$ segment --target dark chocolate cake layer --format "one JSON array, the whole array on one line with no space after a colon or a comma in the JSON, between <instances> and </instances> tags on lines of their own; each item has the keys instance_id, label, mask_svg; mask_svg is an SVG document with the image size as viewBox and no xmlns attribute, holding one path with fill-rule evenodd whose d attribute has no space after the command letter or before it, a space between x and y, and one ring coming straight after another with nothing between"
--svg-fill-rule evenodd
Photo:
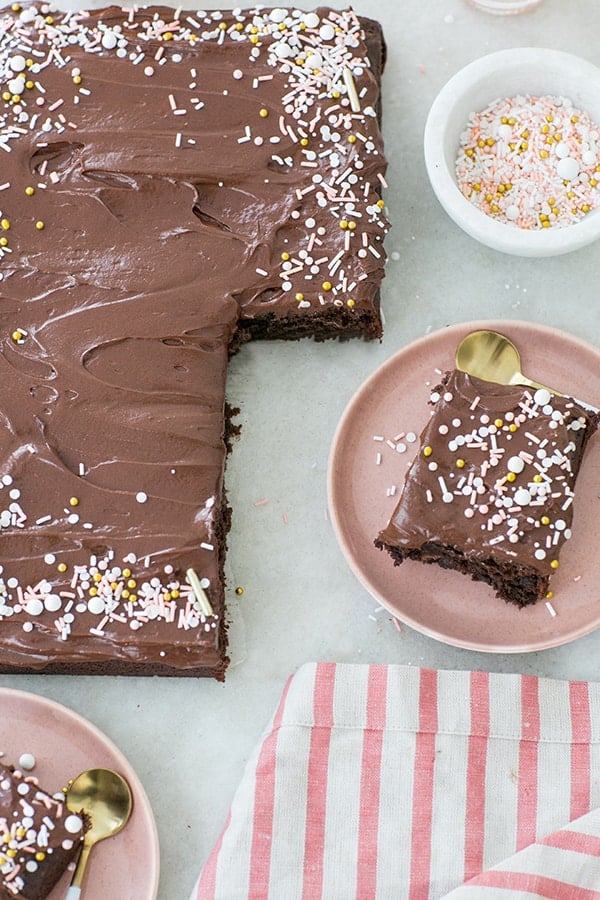
<instances>
[{"instance_id":1,"label":"dark chocolate cake layer","mask_svg":"<svg viewBox=\"0 0 600 900\"><path fill-rule=\"evenodd\" d=\"M348 12L268 10L202 14L159 7L61 13L44 4L14 6L0 14L0 376L4 390L0 408L0 671L224 675L226 642L222 571L229 512L223 498L226 370L229 350L247 337L380 337L379 289L383 273L385 220L380 199L385 167L378 118L383 43L379 27Z\"/></svg>"},{"instance_id":2,"label":"dark chocolate cake layer","mask_svg":"<svg viewBox=\"0 0 600 900\"><path fill-rule=\"evenodd\" d=\"M571 535L576 480L587 441L597 427L599 417L582 408L576 401L541 389L536 391L487 383L456 370L432 393L433 413L422 434L419 452L407 474L401 497L387 527L380 534L375 545L388 550L397 565L407 558L456 570L492 585L497 595L522 607L549 595L550 576L558 568L561 548Z\"/></svg>"}]
</instances>

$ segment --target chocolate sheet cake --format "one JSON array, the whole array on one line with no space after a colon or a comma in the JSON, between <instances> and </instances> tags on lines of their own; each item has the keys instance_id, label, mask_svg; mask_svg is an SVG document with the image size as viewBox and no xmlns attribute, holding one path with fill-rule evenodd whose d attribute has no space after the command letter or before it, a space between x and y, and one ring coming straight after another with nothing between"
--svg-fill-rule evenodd
<instances>
[{"instance_id":1,"label":"chocolate sheet cake","mask_svg":"<svg viewBox=\"0 0 600 900\"><path fill-rule=\"evenodd\" d=\"M47 897L68 866L77 856L85 828L82 818L69 812L62 798L55 798L42 789L35 778L17 769L0 764L0 900L42 900Z\"/></svg>"},{"instance_id":2,"label":"chocolate sheet cake","mask_svg":"<svg viewBox=\"0 0 600 900\"><path fill-rule=\"evenodd\" d=\"M0 13L0 371L0 671L223 676L227 658L222 565L229 514L222 487L227 435L225 380L229 354L250 337L380 337L379 290L383 274L385 221L381 196L385 167L378 117L384 46L379 26L348 11L256 10L200 13L157 7L62 13L45 4L16 4Z\"/></svg>"},{"instance_id":3,"label":"chocolate sheet cake","mask_svg":"<svg viewBox=\"0 0 600 900\"><path fill-rule=\"evenodd\" d=\"M576 401L541 389L537 391L488 383L455 370L432 392L433 413L421 436L419 452L407 473L401 497L387 527L381 531L375 545L388 551L397 565L409 558L453 569L491 585L498 596L521 607L551 596L550 579L558 567L561 548L571 535L576 480L586 445L598 425L598 416L581 407Z\"/></svg>"}]
</instances>

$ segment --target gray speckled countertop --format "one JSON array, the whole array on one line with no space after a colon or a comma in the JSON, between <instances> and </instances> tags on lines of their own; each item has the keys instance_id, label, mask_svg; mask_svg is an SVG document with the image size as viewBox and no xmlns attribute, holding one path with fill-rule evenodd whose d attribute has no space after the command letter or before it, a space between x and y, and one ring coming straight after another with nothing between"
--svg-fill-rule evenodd
<instances>
[{"instance_id":1,"label":"gray speckled countertop","mask_svg":"<svg viewBox=\"0 0 600 900\"><path fill-rule=\"evenodd\" d=\"M246 759L268 721L287 676L306 660L394 663L434 667L530 673L561 678L600 680L600 631L555 650L512 656L480 654L446 646L406 628L399 634L387 614L373 615L377 604L358 583L343 559L326 514L326 471L330 443L340 415L362 381L391 353L426 333L452 323L484 318L514 319L550 324L600 346L599 244L562 257L542 261L504 256L475 243L448 219L429 188L422 157L422 133L429 105L444 82L464 64L495 49L532 45L562 48L600 64L597 36L597 0L545 0L535 13L503 19L477 12L461 0L356 0L356 11L381 20L390 50L384 80L384 127L389 165L387 201L393 228L386 243L390 258L383 295L387 331L381 344L256 343L243 348L230 367L229 400L241 408L242 434L230 458L227 481L234 514L228 562L230 586L243 585L243 597L232 596L231 665L225 685L205 681L46 677L0 677L0 683L54 698L87 716L123 750L144 783L154 809L161 842L161 900L185 900L221 828Z\"/></svg>"}]
</instances>

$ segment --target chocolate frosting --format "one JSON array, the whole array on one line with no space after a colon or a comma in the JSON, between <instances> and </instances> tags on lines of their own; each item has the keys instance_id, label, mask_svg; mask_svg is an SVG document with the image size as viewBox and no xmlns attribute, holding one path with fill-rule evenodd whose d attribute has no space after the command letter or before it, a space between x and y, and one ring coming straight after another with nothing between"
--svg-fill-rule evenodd
<instances>
[{"instance_id":1,"label":"chocolate frosting","mask_svg":"<svg viewBox=\"0 0 600 900\"><path fill-rule=\"evenodd\" d=\"M370 67L360 23L352 12L272 10L195 15L162 7L63 14L38 4L13 7L0 15L0 157L0 310L0 378L4 388L0 411L0 639L2 667L44 668L50 663L105 664L109 661L210 671L222 667L224 635L221 575L223 546L224 393L229 344L240 328L268 314L282 320L367 313L375 317L384 258L381 241L387 227L379 198L385 165L377 121L378 85ZM195 592L185 577L190 568L197 574Z\"/></svg>"},{"instance_id":2,"label":"chocolate frosting","mask_svg":"<svg viewBox=\"0 0 600 900\"><path fill-rule=\"evenodd\" d=\"M597 418L570 398L551 394L545 390L535 391L485 382L456 370L432 393L433 413L422 434L419 451L407 474L401 497L387 527L379 534L380 543L408 553L414 549L423 550L424 556L438 556L441 547L457 548L467 560L495 560L501 565L520 566L524 573L534 570L547 579L557 568L561 548L571 535L575 483L585 445L597 424Z\"/></svg>"}]
</instances>

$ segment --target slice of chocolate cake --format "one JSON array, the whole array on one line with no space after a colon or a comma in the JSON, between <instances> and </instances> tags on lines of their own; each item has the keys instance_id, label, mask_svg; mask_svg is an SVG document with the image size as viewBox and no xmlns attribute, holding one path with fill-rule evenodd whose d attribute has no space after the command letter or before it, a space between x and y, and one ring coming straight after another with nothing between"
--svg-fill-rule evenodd
<instances>
[{"instance_id":1,"label":"slice of chocolate cake","mask_svg":"<svg viewBox=\"0 0 600 900\"><path fill-rule=\"evenodd\" d=\"M84 822L79 816L70 814L62 799L57 799L44 791L37 783L37 779L22 772L0 764L0 900L42 900L47 897L68 866L77 857L84 832Z\"/></svg>"},{"instance_id":2,"label":"slice of chocolate cake","mask_svg":"<svg viewBox=\"0 0 600 900\"><path fill-rule=\"evenodd\" d=\"M227 435L225 384L228 355L249 337L380 337L379 290L383 274L385 221L381 196L385 166L378 120L380 78L384 47L379 26L348 11L280 9L198 13L157 7L62 13L45 4L14 4L0 16L0 380L0 672L31 672L210 675L222 678L227 660L222 567L229 514L222 487Z\"/></svg>"},{"instance_id":3,"label":"slice of chocolate cake","mask_svg":"<svg viewBox=\"0 0 600 900\"><path fill-rule=\"evenodd\" d=\"M587 441L596 429L599 418L568 397L553 395L548 391L491 384L455 370L432 392L433 413L421 436L420 449L407 474L401 497L390 521L375 543L389 552L397 565L409 558L455 570L491 585L498 596L521 607L550 596L549 585L551 574L558 568L561 548L571 536L575 485Z\"/></svg>"}]
</instances>

